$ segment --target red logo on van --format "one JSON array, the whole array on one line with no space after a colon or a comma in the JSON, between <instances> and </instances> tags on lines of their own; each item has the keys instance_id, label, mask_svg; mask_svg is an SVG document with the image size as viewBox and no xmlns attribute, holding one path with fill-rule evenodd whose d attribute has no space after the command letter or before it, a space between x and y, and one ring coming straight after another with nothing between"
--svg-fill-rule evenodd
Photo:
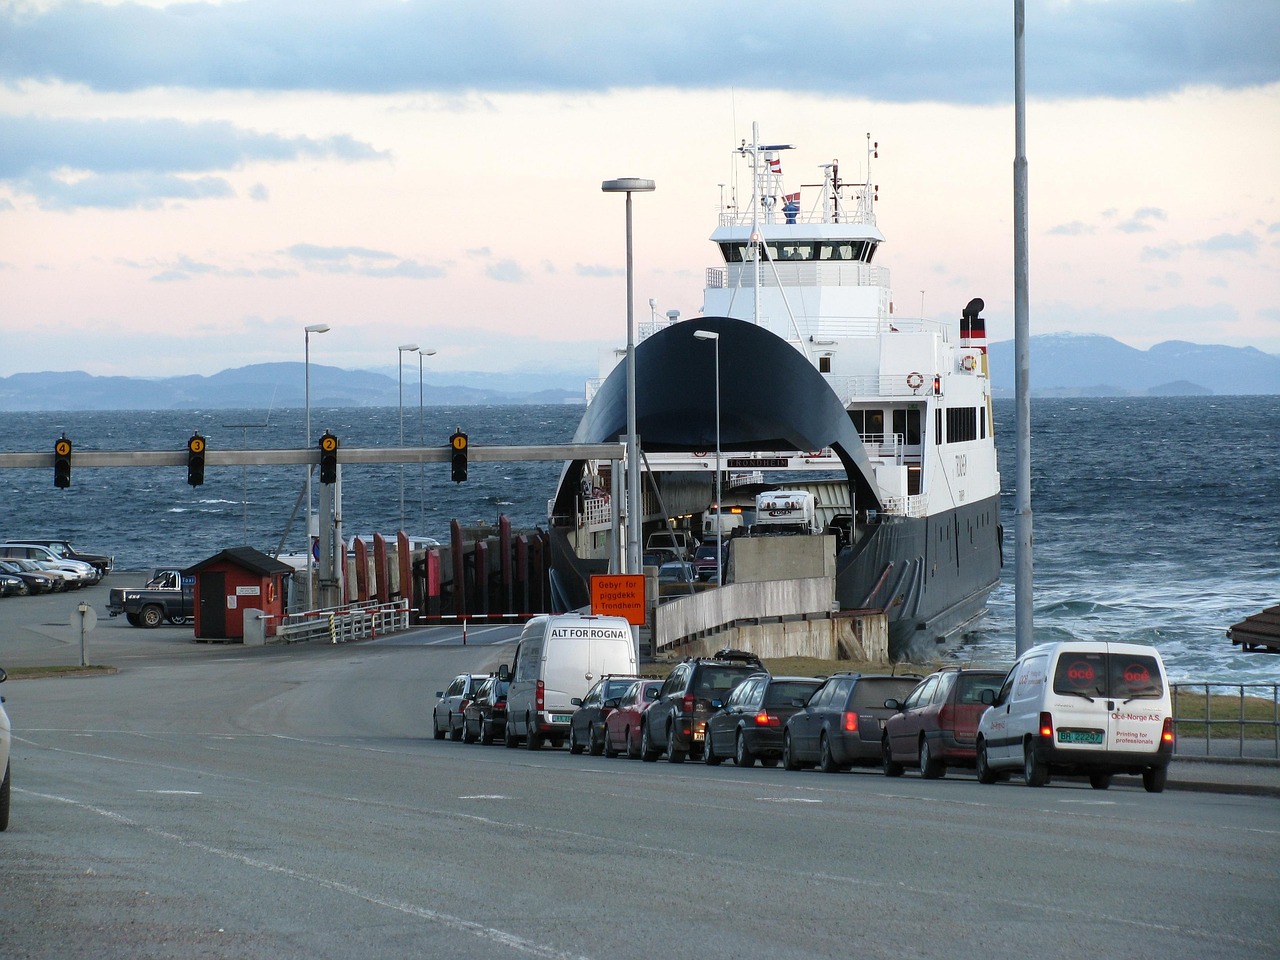
<instances>
[{"instance_id":1,"label":"red logo on van","mask_svg":"<svg viewBox=\"0 0 1280 960\"><path fill-rule=\"evenodd\" d=\"M1149 669L1144 665L1140 663L1134 663L1126 666L1124 670L1124 679L1126 683L1131 686L1144 686L1150 683L1151 679Z\"/></svg>"},{"instance_id":2,"label":"red logo on van","mask_svg":"<svg viewBox=\"0 0 1280 960\"><path fill-rule=\"evenodd\" d=\"M1087 661L1078 661L1069 665L1067 671L1067 677L1072 684L1078 687L1084 687L1093 685L1095 675L1093 665Z\"/></svg>"}]
</instances>

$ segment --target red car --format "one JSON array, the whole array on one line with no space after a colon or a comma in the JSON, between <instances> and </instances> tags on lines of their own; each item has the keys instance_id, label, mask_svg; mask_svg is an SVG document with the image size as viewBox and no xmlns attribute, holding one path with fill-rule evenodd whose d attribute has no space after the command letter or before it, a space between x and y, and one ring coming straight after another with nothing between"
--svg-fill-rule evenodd
<instances>
[{"instance_id":1,"label":"red car","mask_svg":"<svg viewBox=\"0 0 1280 960\"><path fill-rule=\"evenodd\" d=\"M606 718L604 734L604 756L612 758L625 751L627 758L635 759L640 757L641 716L656 700L664 680L637 680L619 699L606 701L605 705L614 707Z\"/></svg>"},{"instance_id":2,"label":"red car","mask_svg":"<svg viewBox=\"0 0 1280 960\"><path fill-rule=\"evenodd\" d=\"M976 734L979 720L986 707L982 700L983 691L998 692L1007 673L999 670L946 668L927 677L901 701L889 698L884 705L895 711L885 722L882 744L884 774L891 777L900 776L907 765L917 768L923 778L932 779L944 777L948 766L973 768L976 763Z\"/></svg>"}]
</instances>

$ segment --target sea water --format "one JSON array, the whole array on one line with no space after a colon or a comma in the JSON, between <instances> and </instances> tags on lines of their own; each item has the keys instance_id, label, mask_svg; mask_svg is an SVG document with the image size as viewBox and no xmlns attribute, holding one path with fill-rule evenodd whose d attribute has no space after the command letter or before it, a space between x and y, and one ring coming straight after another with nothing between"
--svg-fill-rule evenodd
<instances>
[{"instance_id":1,"label":"sea water","mask_svg":"<svg viewBox=\"0 0 1280 960\"><path fill-rule=\"evenodd\" d=\"M1159 646L1175 679L1243 682L1280 680L1280 657L1239 651L1225 636L1226 627L1280 601L1280 397L1211 397L1207 398L1039 399L1032 404L1032 510L1036 639L1125 639ZM71 489L54 489L51 469L0 470L0 537L64 537L84 551L113 554L120 570L194 564L228 547L247 544L268 553L304 551L304 467L207 467L204 486L188 487L185 466L149 469L73 467ZM312 409L309 443L303 410L7 413L0 427L0 452L49 451L64 431L77 450L183 450L194 431L205 437L210 450L301 448L330 430L345 448L445 445L455 428L467 432L472 446L569 443L583 411L580 405L530 406ZM452 518L466 525L495 524L504 513L518 528L546 525L546 507L563 469L560 461L473 463L466 483L451 483L448 464L343 465L343 533L391 535L401 528L447 542ZM1015 465L1015 405L1007 399L994 404L1003 490L1004 572L984 623L952 654L958 658L1007 663L1014 658Z\"/></svg>"}]
</instances>

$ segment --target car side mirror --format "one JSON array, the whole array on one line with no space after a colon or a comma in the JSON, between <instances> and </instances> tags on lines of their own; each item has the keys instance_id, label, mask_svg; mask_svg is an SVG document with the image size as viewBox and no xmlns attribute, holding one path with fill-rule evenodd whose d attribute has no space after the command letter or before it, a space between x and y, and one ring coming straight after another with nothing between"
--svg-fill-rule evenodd
<instances>
[{"instance_id":1,"label":"car side mirror","mask_svg":"<svg viewBox=\"0 0 1280 960\"><path fill-rule=\"evenodd\" d=\"M718 699L714 699L710 701L710 705L713 710L718 710L723 708L723 702Z\"/></svg>"},{"instance_id":2,"label":"car side mirror","mask_svg":"<svg viewBox=\"0 0 1280 960\"><path fill-rule=\"evenodd\" d=\"M989 706L996 704L996 692L989 689L983 689L980 694L980 699L983 704Z\"/></svg>"},{"instance_id":3,"label":"car side mirror","mask_svg":"<svg viewBox=\"0 0 1280 960\"><path fill-rule=\"evenodd\" d=\"M889 698L884 701L884 708L896 711L902 710L902 706L896 698Z\"/></svg>"},{"instance_id":4,"label":"car side mirror","mask_svg":"<svg viewBox=\"0 0 1280 960\"><path fill-rule=\"evenodd\" d=\"M436 694L437 698L441 698L445 695L443 691L437 691Z\"/></svg>"},{"instance_id":5,"label":"car side mirror","mask_svg":"<svg viewBox=\"0 0 1280 960\"><path fill-rule=\"evenodd\" d=\"M570 701L572 705L577 706L581 706L583 701L581 697L573 697Z\"/></svg>"},{"instance_id":6,"label":"car side mirror","mask_svg":"<svg viewBox=\"0 0 1280 960\"><path fill-rule=\"evenodd\" d=\"M621 699L620 697L616 697L605 700L602 705L604 708L611 709L617 709L620 705Z\"/></svg>"},{"instance_id":7,"label":"car side mirror","mask_svg":"<svg viewBox=\"0 0 1280 960\"><path fill-rule=\"evenodd\" d=\"M508 665L503 664L498 667L498 679L504 682L510 680L510 673Z\"/></svg>"}]
</instances>

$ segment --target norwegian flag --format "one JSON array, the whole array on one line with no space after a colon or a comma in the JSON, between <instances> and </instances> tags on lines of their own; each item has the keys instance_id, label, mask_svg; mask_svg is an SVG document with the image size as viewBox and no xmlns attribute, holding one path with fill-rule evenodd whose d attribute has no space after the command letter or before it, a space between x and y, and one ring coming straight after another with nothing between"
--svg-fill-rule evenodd
<instances>
[{"instance_id":1,"label":"norwegian flag","mask_svg":"<svg viewBox=\"0 0 1280 960\"><path fill-rule=\"evenodd\" d=\"M799 203L800 199L800 192L794 192L796 193L786 194L783 197L783 203Z\"/></svg>"}]
</instances>

